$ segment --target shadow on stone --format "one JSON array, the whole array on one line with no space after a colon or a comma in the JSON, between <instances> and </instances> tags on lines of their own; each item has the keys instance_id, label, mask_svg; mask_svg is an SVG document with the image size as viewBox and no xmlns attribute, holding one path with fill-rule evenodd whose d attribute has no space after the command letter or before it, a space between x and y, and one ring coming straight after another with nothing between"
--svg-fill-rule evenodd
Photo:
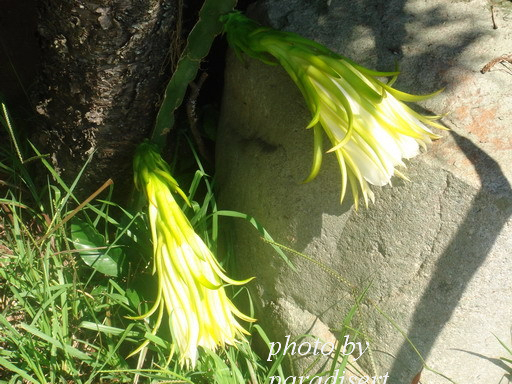
<instances>
[{"instance_id":1,"label":"shadow on stone","mask_svg":"<svg viewBox=\"0 0 512 384\"><path fill-rule=\"evenodd\" d=\"M436 267L428 285L415 310L407 336L426 359L444 326L452 316L468 284L473 276L486 259L498 236L512 213L512 200L510 199L504 204L492 207L486 189L493 189L496 184L506 183L506 191L511 192L510 186L496 161L468 139L452 131L451 133L460 149L472 162L480 178L482 186L473 199L471 207L452 240L439 258ZM395 359L390 372L390 378L403 378L403 368L401 361L407 361L407 356L413 353L408 343L404 341ZM431 315L435 307L436 315Z\"/></svg>"}]
</instances>

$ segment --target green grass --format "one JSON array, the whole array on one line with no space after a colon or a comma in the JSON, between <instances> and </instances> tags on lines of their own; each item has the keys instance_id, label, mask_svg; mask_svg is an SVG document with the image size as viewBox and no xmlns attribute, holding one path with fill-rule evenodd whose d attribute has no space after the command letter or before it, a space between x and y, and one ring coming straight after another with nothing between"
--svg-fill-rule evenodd
<instances>
[{"instance_id":1,"label":"green grass","mask_svg":"<svg viewBox=\"0 0 512 384\"><path fill-rule=\"evenodd\" d=\"M90 383L100 381L100 372L107 367L129 366L124 359L120 340L79 326L84 321L107 323L122 315L123 302L116 281L102 277L95 278L96 271L88 267L79 259L69 238L68 226L61 224L74 203L73 189L63 185L59 179L56 184L50 181L57 174L49 168L47 185L39 191L21 160L2 148L0 166L9 186L4 192L0 204L2 233L0 240L1 253L0 260L0 366L5 367L0 372L0 379L6 382L60 383L65 382Z\"/></svg>"},{"instance_id":2,"label":"green grass","mask_svg":"<svg viewBox=\"0 0 512 384\"><path fill-rule=\"evenodd\" d=\"M503 356L498 359L503 363L503 364L506 368L505 369L506 373L504 374L504 378L509 378L507 379L512 380L512 347L508 345L495 335L494 335L503 348L506 352L507 353L507 357Z\"/></svg>"},{"instance_id":3,"label":"green grass","mask_svg":"<svg viewBox=\"0 0 512 384\"><path fill-rule=\"evenodd\" d=\"M0 148L0 171L4 177L0 205L0 383L108 383L139 382L228 383L265 383L268 372L283 372L280 367L270 367L263 363L247 343L214 352L204 350L194 372L178 366L176 358L168 359L171 348L168 328L154 336L150 334L151 327L147 322L126 320L126 316L135 315L146 310L154 297L155 279L151 272L151 243L144 210L134 211L121 207L110 200L114 187L108 186L96 197L84 205L73 193L80 182L81 172L70 186L64 183L45 157L34 148L20 148ZM216 249L220 217L224 215L240 215L234 212L218 212L210 179L198 161L198 169L190 174L189 196L193 207L183 207L197 231L212 248ZM37 188L29 170L33 165L38 165L37 174L47 173L44 188ZM153 342L131 359L125 357L147 338ZM249 330L266 339L264 331L259 326L248 326ZM270 241L270 237L253 218L246 218ZM247 289L242 287L232 292L232 296L244 295L250 300ZM33 151L34 156L28 164L21 152ZM11 123L2 118L2 124L11 129Z\"/></svg>"}]
</instances>

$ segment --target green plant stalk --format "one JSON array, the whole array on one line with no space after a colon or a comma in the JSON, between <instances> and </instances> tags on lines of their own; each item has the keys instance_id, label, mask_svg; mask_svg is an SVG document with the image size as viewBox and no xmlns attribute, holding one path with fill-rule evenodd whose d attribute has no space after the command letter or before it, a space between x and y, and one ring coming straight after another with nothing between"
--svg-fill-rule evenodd
<instances>
[{"instance_id":1,"label":"green plant stalk","mask_svg":"<svg viewBox=\"0 0 512 384\"><path fill-rule=\"evenodd\" d=\"M166 88L163 101L157 116L155 127L150 139L161 151L165 144L165 140L167 135L174 125L174 112L181 105L188 86L195 78L199 69L201 62L207 55L216 36L222 32L222 23L219 21L221 16L233 10L237 2L236 0L206 0L201 8L198 21L188 36L187 43L182 53L176 69L169 82Z\"/></svg>"},{"instance_id":2,"label":"green plant stalk","mask_svg":"<svg viewBox=\"0 0 512 384\"><path fill-rule=\"evenodd\" d=\"M7 110L6 106L2 101L1 105L2 111L4 118L2 122L5 126L9 133L11 137L11 140L14 146L19 159L22 164L24 161L19 147L15 138L14 130L13 130L8 111Z\"/></svg>"}]
</instances>

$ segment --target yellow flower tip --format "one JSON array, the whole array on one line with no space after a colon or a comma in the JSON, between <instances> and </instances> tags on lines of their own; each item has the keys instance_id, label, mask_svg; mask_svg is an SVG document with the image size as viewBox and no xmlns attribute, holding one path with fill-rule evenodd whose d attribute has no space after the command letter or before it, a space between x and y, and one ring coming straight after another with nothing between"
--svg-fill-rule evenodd
<instances>
[{"instance_id":1,"label":"yellow flower tip","mask_svg":"<svg viewBox=\"0 0 512 384\"><path fill-rule=\"evenodd\" d=\"M307 183L313 180L318 174L320 170L322 162L323 156L323 144L322 129L320 125L316 124L314 127L314 135L313 156L313 160L311 169L309 174L307 178L303 180L303 183Z\"/></svg>"},{"instance_id":2,"label":"yellow flower tip","mask_svg":"<svg viewBox=\"0 0 512 384\"><path fill-rule=\"evenodd\" d=\"M405 175L399 171L395 169L395 176L396 176L408 182L412 181Z\"/></svg>"},{"instance_id":3,"label":"yellow flower tip","mask_svg":"<svg viewBox=\"0 0 512 384\"><path fill-rule=\"evenodd\" d=\"M249 282L252 278L240 281L229 279L204 242L197 234L173 197L173 193L177 193L188 202L186 196L169 173L169 167L150 143L143 143L138 148L134 161L135 181L145 194L149 205L149 216L154 248L154 272L158 278L158 295L154 304L149 311L142 315L130 317L137 320L149 318L159 310L151 333L156 335L165 311L168 315L173 345L171 355L175 348L181 365L193 368L197 361L200 348L213 349L245 341L245 330L235 318L250 322L255 320L238 311L234 305L228 298L225 291L226 285L241 285ZM135 354L148 344L148 339L130 355Z\"/></svg>"}]
</instances>

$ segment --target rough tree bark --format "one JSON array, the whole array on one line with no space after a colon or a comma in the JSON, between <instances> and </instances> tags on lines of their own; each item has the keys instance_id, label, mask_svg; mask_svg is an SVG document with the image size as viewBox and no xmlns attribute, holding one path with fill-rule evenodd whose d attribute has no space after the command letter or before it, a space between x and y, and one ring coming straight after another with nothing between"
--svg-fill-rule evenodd
<instances>
[{"instance_id":1,"label":"rough tree bark","mask_svg":"<svg viewBox=\"0 0 512 384\"><path fill-rule=\"evenodd\" d=\"M36 134L38 145L51 154L54 165L65 180L73 180L88 157L94 153L92 164L86 171L80 184L82 196L95 190L110 177L115 180L117 193L124 193L131 183L131 160L136 145L147 135L153 126L161 92L164 86L176 11L176 0L40 0L38 31L41 37L42 59L36 94L36 110L43 121Z\"/></svg>"}]
</instances>

